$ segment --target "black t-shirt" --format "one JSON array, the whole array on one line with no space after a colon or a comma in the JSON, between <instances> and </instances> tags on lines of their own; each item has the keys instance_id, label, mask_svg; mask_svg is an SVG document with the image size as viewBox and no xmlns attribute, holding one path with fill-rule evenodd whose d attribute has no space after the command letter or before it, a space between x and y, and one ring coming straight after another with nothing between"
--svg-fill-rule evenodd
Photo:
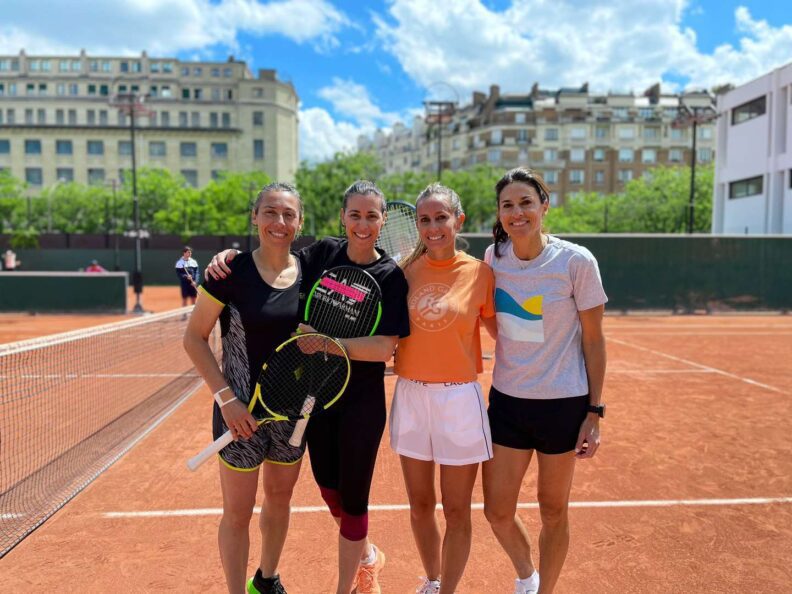
<instances>
[{"instance_id":1,"label":"black t-shirt","mask_svg":"<svg viewBox=\"0 0 792 594\"><path fill-rule=\"evenodd\" d=\"M207 277L201 288L217 301L225 305L220 317L223 352L223 374L236 395L243 400L249 403L263 364L278 345L288 339L297 328L300 279L286 289L277 289L267 284L261 277L250 252L241 252L229 264L233 274L219 281Z\"/></svg>"},{"instance_id":2,"label":"black t-shirt","mask_svg":"<svg viewBox=\"0 0 792 594\"><path fill-rule=\"evenodd\" d=\"M328 237L302 249L298 254L302 272L302 280L300 292L300 313L304 312L305 303L310 290L324 271L339 266L356 266L368 272L379 284L382 295L382 316L374 335L405 337L409 335L409 315L407 305L407 297L408 285L403 273L395 261L378 248L379 258L370 264L362 265L352 262L347 255L347 240L333 237ZM381 362L352 361L352 374L349 384L371 380L383 379L385 364Z\"/></svg>"}]
</instances>

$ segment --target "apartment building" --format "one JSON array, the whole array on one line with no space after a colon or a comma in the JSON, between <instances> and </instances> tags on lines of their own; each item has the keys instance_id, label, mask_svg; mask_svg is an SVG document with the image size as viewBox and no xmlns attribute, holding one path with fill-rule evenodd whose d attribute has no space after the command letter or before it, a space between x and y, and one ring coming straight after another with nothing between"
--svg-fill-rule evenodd
<instances>
[{"instance_id":1,"label":"apartment building","mask_svg":"<svg viewBox=\"0 0 792 594\"><path fill-rule=\"evenodd\" d=\"M591 94L586 83L579 88L564 88L554 91L542 90L535 84L528 94L501 94L498 85L491 86L488 94L473 92L471 103L452 109L438 109L424 117L416 117L410 127L397 123L390 132L377 131L373 137L358 138L358 150L374 152L381 158L387 173L414 171L436 172L440 160L443 170L458 170L485 163L506 169L520 165L529 166L540 171L550 186L552 204L562 204L566 196L578 192L618 193L626 183L660 164L689 164L692 150L692 129L684 124L689 113L714 115L714 98L706 91L665 95L657 84L641 94ZM715 143L713 122L697 125L697 163L707 163L713 159Z\"/></svg>"},{"instance_id":2,"label":"apartment building","mask_svg":"<svg viewBox=\"0 0 792 594\"><path fill-rule=\"evenodd\" d=\"M717 108L722 115L718 123L718 140L715 173L712 232L718 234L792 234L792 62L718 97Z\"/></svg>"},{"instance_id":3,"label":"apartment building","mask_svg":"<svg viewBox=\"0 0 792 594\"><path fill-rule=\"evenodd\" d=\"M171 58L150 58L145 52L135 57L104 57L87 55L84 51L76 56L29 56L23 51L17 55L0 57L0 168L27 182L32 191L63 181L98 184L122 179L131 167L131 136L128 116L114 104L116 96L142 95L146 112L136 118L135 153L137 166L161 167L183 175L187 183L200 188L223 171L262 170L276 180L293 181L298 166L297 95L293 85L279 80L274 70L259 70L255 78L244 62L230 58L225 62L184 62Z\"/></svg>"}]
</instances>

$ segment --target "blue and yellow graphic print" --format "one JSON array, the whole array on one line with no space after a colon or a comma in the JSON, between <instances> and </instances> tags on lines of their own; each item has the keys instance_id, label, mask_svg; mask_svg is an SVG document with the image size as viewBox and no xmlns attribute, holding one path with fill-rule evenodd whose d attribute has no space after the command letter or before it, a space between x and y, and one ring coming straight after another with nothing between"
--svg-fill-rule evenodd
<instances>
[{"instance_id":1,"label":"blue and yellow graphic print","mask_svg":"<svg viewBox=\"0 0 792 594\"><path fill-rule=\"evenodd\" d=\"M499 334L516 341L527 342L544 342L543 313L543 295L537 295L529 297L521 304L508 293L501 288L497 288L495 292L495 308Z\"/></svg>"}]
</instances>

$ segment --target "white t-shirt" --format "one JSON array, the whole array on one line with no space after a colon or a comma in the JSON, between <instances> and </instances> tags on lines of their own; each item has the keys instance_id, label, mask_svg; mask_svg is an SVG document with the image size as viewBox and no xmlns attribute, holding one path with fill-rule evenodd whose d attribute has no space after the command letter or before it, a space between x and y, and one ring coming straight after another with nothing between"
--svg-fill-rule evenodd
<instances>
[{"instance_id":1,"label":"white t-shirt","mask_svg":"<svg viewBox=\"0 0 792 594\"><path fill-rule=\"evenodd\" d=\"M578 312L598 306L607 302L596 260L588 249L550 235L548 243L537 258L525 262L515 256L511 240L501 244L499 259L494 256L494 245L487 247L485 259L495 273L495 303L498 331L492 386L508 396L530 399L549 399L582 396L589 393L581 342L581 329Z\"/></svg>"}]
</instances>

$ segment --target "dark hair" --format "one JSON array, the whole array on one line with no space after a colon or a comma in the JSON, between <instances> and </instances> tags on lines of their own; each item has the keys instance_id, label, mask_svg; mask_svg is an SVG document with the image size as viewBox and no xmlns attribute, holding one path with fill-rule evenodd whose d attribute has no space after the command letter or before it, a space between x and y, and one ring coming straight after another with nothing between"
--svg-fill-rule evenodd
<instances>
[{"instance_id":1,"label":"dark hair","mask_svg":"<svg viewBox=\"0 0 792 594\"><path fill-rule=\"evenodd\" d=\"M302 199L296 187L290 184L283 182L273 182L263 187L259 192L253 207L253 211L257 213L261 203L268 194L275 192L282 192L291 194L297 198L299 205L299 210L300 220L303 220L304 216L304 208Z\"/></svg>"},{"instance_id":2,"label":"dark hair","mask_svg":"<svg viewBox=\"0 0 792 594\"><path fill-rule=\"evenodd\" d=\"M519 167L510 170L505 173L496 184L495 188L496 198L496 208L499 208L499 202L502 191L508 186L513 183L524 183L535 188L539 196L541 204L549 201L549 189L545 181L537 171L524 167ZM500 257L500 246L508 239L508 235L502 225L498 216L496 214L496 220L492 230L494 242L494 253L495 257Z\"/></svg>"},{"instance_id":3,"label":"dark hair","mask_svg":"<svg viewBox=\"0 0 792 594\"><path fill-rule=\"evenodd\" d=\"M375 183L365 180L357 180L345 190L343 197L343 208L346 209L349 198L354 195L362 195L360 196L373 195L379 197L381 204L381 211L385 213L386 207L386 200L383 192L379 189Z\"/></svg>"},{"instance_id":4,"label":"dark hair","mask_svg":"<svg viewBox=\"0 0 792 594\"><path fill-rule=\"evenodd\" d=\"M446 200L449 207L456 217L464 213L459 196L454 190L445 186L438 182L434 182L425 188L419 195L416 200L416 207L424 200L431 196L442 196ZM423 254L427 252L427 248L419 237L417 245L410 255L400 261L400 266L405 269L411 264L420 258Z\"/></svg>"},{"instance_id":5,"label":"dark hair","mask_svg":"<svg viewBox=\"0 0 792 594\"><path fill-rule=\"evenodd\" d=\"M189 246L184 246L182 252L182 254L186 253L188 251L192 252L193 251L191 247Z\"/></svg>"}]
</instances>

